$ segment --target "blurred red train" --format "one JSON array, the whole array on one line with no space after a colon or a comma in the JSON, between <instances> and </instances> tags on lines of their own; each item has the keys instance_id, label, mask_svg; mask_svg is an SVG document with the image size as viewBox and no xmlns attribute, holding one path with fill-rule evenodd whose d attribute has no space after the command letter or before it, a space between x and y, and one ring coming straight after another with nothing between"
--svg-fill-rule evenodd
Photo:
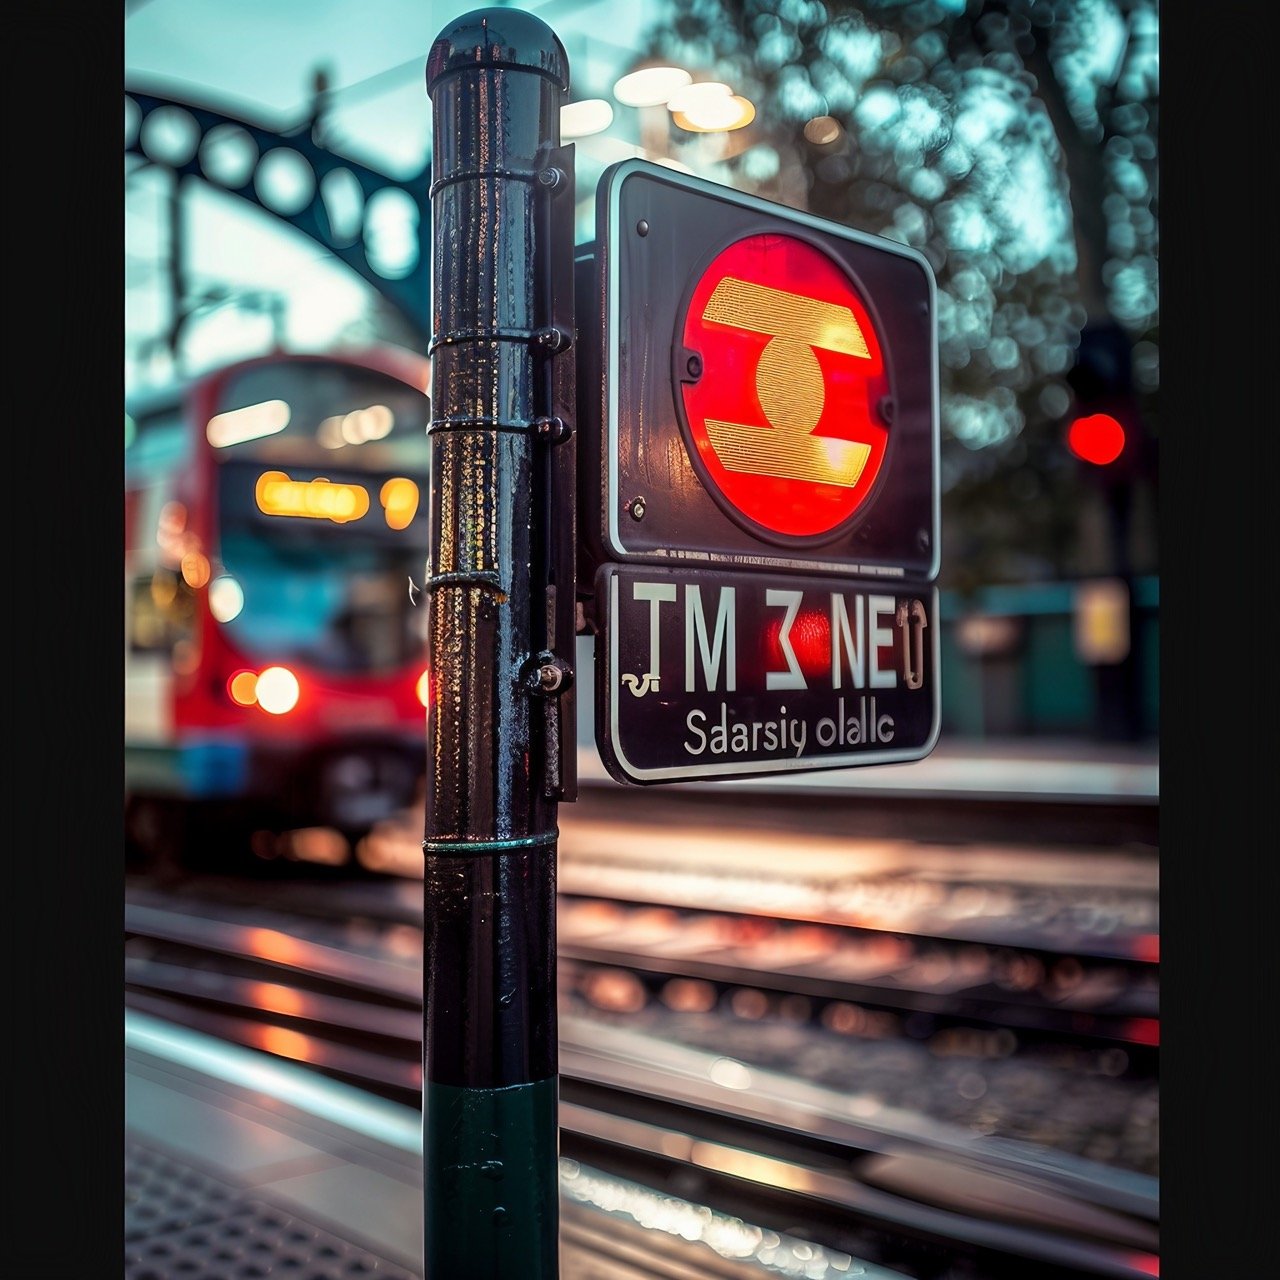
<instances>
[{"instance_id":1,"label":"blurred red train","mask_svg":"<svg viewBox=\"0 0 1280 1280\"><path fill-rule=\"evenodd\" d=\"M426 358L386 347L321 355L275 354L236 362L172 388L140 394L126 403L126 676L125 737L126 829L129 851L147 856L189 852L203 842L256 832L255 850L269 858L281 849L282 833L322 830L336 834L339 849L415 798L425 762L426 610L420 594L427 552L429 368Z\"/></svg>"}]
</instances>

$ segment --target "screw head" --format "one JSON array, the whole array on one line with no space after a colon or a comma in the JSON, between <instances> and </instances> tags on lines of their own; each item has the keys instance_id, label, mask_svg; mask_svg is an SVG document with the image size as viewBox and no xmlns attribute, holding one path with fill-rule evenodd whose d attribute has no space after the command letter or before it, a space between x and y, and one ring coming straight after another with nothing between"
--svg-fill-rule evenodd
<instances>
[{"instance_id":1,"label":"screw head","mask_svg":"<svg viewBox=\"0 0 1280 1280\"><path fill-rule=\"evenodd\" d=\"M567 438L570 433L568 425L560 418L556 416L537 418L533 426L538 437L551 443L557 443Z\"/></svg>"},{"instance_id":2,"label":"screw head","mask_svg":"<svg viewBox=\"0 0 1280 1280\"><path fill-rule=\"evenodd\" d=\"M694 354L689 356L685 366L690 377L697 379L701 377L703 370L703 362L701 356Z\"/></svg>"},{"instance_id":3,"label":"screw head","mask_svg":"<svg viewBox=\"0 0 1280 1280\"><path fill-rule=\"evenodd\" d=\"M636 497L631 502L628 507L629 512L633 519L638 521L643 519L646 509L646 503L644 497Z\"/></svg>"},{"instance_id":4,"label":"screw head","mask_svg":"<svg viewBox=\"0 0 1280 1280\"><path fill-rule=\"evenodd\" d=\"M540 666L538 675L540 688L546 692L553 692L561 686L563 675L559 667L550 663Z\"/></svg>"},{"instance_id":5,"label":"screw head","mask_svg":"<svg viewBox=\"0 0 1280 1280\"><path fill-rule=\"evenodd\" d=\"M555 352L560 350L567 345L566 334L556 327L539 330L534 339L538 346L548 351Z\"/></svg>"},{"instance_id":6,"label":"screw head","mask_svg":"<svg viewBox=\"0 0 1280 1280\"><path fill-rule=\"evenodd\" d=\"M647 220L642 219L637 222L636 227L637 234L642 237L647 236L650 228Z\"/></svg>"}]
</instances>

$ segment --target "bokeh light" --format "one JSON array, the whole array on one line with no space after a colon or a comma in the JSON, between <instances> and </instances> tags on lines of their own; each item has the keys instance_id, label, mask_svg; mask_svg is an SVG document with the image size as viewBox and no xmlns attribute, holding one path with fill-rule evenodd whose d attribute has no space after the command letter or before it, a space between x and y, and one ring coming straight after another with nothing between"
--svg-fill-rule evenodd
<instances>
[{"instance_id":1,"label":"bokeh light","mask_svg":"<svg viewBox=\"0 0 1280 1280\"><path fill-rule=\"evenodd\" d=\"M661 105L666 103L672 94L692 81L690 73L678 67L670 66L650 66L623 76L614 85L614 96L621 104L636 107Z\"/></svg>"},{"instance_id":2,"label":"bokeh light","mask_svg":"<svg viewBox=\"0 0 1280 1280\"><path fill-rule=\"evenodd\" d=\"M284 714L296 707L300 694L300 687L297 677L288 668L281 666L271 666L262 671L257 679L256 692L257 702L264 710L274 715Z\"/></svg>"},{"instance_id":3,"label":"bokeh light","mask_svg":"<svg viewBox=\"0 0 1280 1280\"><path fill-rule=\"evenodd\" d=\"M220 575L210 583L209 602L210 611L215 619L221 623L230 622L240 614L244 605L244 594L240 583L231 575Z\"/></svg>"},{"instance_id":4,"label":"bokeh light","mask_svg":"<svg viewBox=\"0 0 1280 1280\"><path fill-rule=\"evenodd\" d=\"M405 477L395 477L385 482L380 491L380 502L383 507L387 524L391 529L400 530L407 528L412 522L417 512L420 498L418 485L413 481Z\"/></svg>"},{"instance_id":5,"label":"bokeh light","mask_svg":"<svg viewBox=\"0 0 1280 1280\"><path fill-rule=\"evenodd\" d=\"M246 707L254 705L257 700L257 690L258 678L257 673L245 669L234 674L228 682L228 694L238 705Z\"/></svg>"},{"instance_id":6,"label":"bokeh light","mask_svg":"<svg viewBox=\"0 0 1280 1280\"><path fill-rule=\"evenodd\" d=\"M1077 418L1070 426L1067 438L1068 446L1075 455L1084 461L1101 466L1115 461L1123 451L1125 443L1124 427L1111 415L1100 413Z\"/></svg>"},{"instance_id":7,"label":"bokeh light","mask_svg":"<svg viewBox=\"0 0 1280 1280\"><path fill-rule=\"evenodd\" d=\"M560 113L561 136L564 140L589 136L607 130L613 122L614 114L611 104L602 99L588 99L564 105Z\"/></svg>"}]
</instances>

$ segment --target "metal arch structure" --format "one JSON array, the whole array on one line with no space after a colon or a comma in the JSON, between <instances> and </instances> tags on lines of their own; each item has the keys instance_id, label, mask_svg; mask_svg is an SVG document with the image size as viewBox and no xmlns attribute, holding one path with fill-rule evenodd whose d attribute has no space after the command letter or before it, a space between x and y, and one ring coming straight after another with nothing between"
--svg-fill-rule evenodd
<instances>
[{"instance_id":1,"label":"metal arch structure","mask_svg":"<svg viewBox=\"0 0 1280 1280\"><path fill-rule=\"evenodd\" d=\"M126 141L124 150L173 173L176 178L195 176L216 189L239 197L303 232L348 265L396 308L425 346L429 336L423 325L430 313L430 164L409 180L398 180L328 149L314 140L311 129L304 124L296 134L283 135L265 126L205 106L125 86L125 98L139 108L136 127ZM365 248L370 203L381 191L396 190L407 194L417 211L416 262L407 273L392 278L378 271ZM284 212L263 201L257 187L258 173L271 154L291 153L307 165L313 176L312 192L304 205L293 212ZM221 125L241 130L255 145L257 154L244 182L235 186L219 180L201 163L205 140ZM177 163L150 155L142 145L147 120L160 110L177 108L192 120L199 133L189 159ZM349 239L336 233L324 196L325 180L329 175L346 173L358 183L362 200L356 232Z\"/></svg>"}]
</instances>

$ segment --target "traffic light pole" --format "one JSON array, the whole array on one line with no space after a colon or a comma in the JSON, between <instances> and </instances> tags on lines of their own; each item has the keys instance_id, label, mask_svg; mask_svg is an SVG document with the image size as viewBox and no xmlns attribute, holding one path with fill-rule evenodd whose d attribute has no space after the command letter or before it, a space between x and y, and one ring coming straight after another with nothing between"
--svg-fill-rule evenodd
<instances>
[{"instance_id":1,"label":"traffic light pole","mask_svg":"<svg viewBox=\"0 0 1280 1280\"><path fill-rule=\"evenodd\" d=\"M572 161L559 145L559 110L569 87L568 63L562 44L541 20L515 9L495 8L472 11L440 32L429 54L426 77L433 112L432 211L432 477L428 610L431 680L426 721L427 777L424 851L424 1265L429 1280L558 1277L558 1113L555 892L558 800L573 798L572 672L575 538L572 496Z\"/></svg>"}]
</instances>

